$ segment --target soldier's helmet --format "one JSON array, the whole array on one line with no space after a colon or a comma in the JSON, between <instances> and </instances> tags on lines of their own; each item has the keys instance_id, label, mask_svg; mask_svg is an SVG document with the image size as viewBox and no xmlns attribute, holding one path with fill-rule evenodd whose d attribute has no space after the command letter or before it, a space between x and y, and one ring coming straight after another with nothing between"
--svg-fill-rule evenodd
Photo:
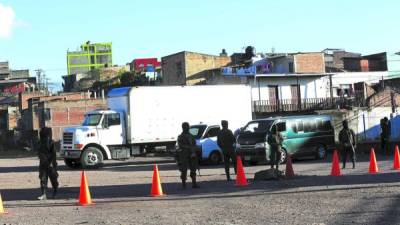
<instances>
[{"instance_id":1,"label":"soldier's helmet","mask_svg":"<svg viewBox=\"0 0 400 225\"><path fill-rule=\"evenodd\" d=\"M228 126L228 121L224 120L221 121L221 125L223 128L227 128Z\"/></svg>"},{"instance_id":2,"label":"soldier's helmet","mask_svg":"<svg viewBox=\"0 0 400 225\"><path fill-rule=\"evenodd\" d=\"M184 122L183 121L182 126L183 131L188 131L190 126L188 122Z\"/></svg>"},{"instance_id":3,"label":"soldier's helmet","mask_svg":"<svg viewBox=\"0 0 400 225\"><path fill-rule=\"evenodd\" d=\"M342 124L344 129L348 129L348 122L345 118L345 120L343 120Z\"/></svg>"}]
</instances>

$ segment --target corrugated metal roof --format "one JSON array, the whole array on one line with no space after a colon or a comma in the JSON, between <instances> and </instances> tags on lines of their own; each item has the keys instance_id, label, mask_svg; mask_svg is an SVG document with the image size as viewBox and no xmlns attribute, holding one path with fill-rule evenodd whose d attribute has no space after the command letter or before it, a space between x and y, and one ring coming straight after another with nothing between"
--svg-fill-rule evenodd
<instances>
[{"instance_id":1,"label":"corrugated metal roof","mask_svg":"<svg viewBox=\"0 0 400 225\"><path fill-rule=\"evenodd\" d=\"M27 82L29 80L27 79L14 79L12 80L0 80L0 84L17 83Z\"/></svg>"}]
</instances>

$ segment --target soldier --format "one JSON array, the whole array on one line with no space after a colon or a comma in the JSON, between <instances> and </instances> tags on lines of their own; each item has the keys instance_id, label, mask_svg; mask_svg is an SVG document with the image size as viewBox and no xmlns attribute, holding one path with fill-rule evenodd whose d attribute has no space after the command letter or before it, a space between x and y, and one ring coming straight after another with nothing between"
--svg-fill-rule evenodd
<instances>
[{"instance_id":1,"label":"soldier","mask_svg":"<svg viewBox=\"0 0 400 225\"><path fill-rule=\"evenodd\" d=\"M341 123L343 124L343 128L339 133L339 142L340 142L342 146L342 150L343 170L345 167L348 153L350 155L353 166L353 170L355 167L355 163L356 157L355 155L356 139L354 131L348 127L348 122L349 121L345 120Z\"/></svg>"},{"instance_id":2,"label":"soldier","mask_svg":"<svg viewBox=\"0 0 400 225\"><path fill-rule=\"evenodd\" d=\"M194 136L189 133L189 124L185 121L182 125L183 132L178 136L178 143L180 151L179 156L182 185L183 189L186 189L187 170L190 169L190 176L192 179L192 188L199 188L196 182L196 171L198 164L198 159L196 149L197 149L196 142Z\"/></svg>"},{"instance_id":3,"label":"soldier","mask_svg":"<svg viewBox=\"0 0 400 225\"><path fill-rule=\"evenodd\" d=\"M230 161L231 159L234 167L235 175L237 170L236 165L236 155L234 147L234 145L236 142L236 140L232 132L228 127L228 121L222 119L221 123L222 129L219 133L217 139L217 143L218 145L221 149L223 153L224 157L224 161L225 171L227 179L227 181L231 181L230 174Z\"/></svg>"},{"instance_id":4,"label":"soldier","mask_svg":"<svg viewBox=\"0 0 400 225\"><path fill-rule=\"evenodd\" d=\"M278 132L276 124L271 127L271 133L272 134L268 135L267 141L270 146L271 155L270 153L271 170L272 168L273 170L275 165L276 167L276 172L278 173L281 156L282 147L283 139L282 135Z\"/></svg>"},{"instance_id":5,"label":"soldier","mask_svg":"<svg viewBox=\"0 0 400 225\"><path fill-rule=\"evenodd\" d=\"M390 122L387 117L384 117L381 121L381 148L383 153L386 154L390 154L390 146L389 141L391 133L391 126Z\"/></svg>"},{"instance_id":6,"label":"soldier","mask_svg":"<svg viewBox=\"0 0 400 225\"><path fill-rule=\"evenodd\" d=\"M39 161L40 159L39 168L39 175L41 190L42 195L37 198L40 200L47 200L47 192L48 179L49 177L53 188L53 193L52 197L55 198L58 188L59 184L57 179L58 179L57 167L56 154L53 141L52 140L52 136L51 129L47 127L43 127L40 132L40 143L38 151Z\"/></svg>"}]
</instances>

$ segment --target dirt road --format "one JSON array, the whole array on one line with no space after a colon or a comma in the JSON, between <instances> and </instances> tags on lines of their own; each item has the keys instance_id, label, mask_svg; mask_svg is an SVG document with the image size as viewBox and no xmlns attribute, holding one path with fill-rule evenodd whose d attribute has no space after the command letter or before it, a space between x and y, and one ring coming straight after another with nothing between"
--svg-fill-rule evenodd
<instances>
[{"instance_id":1,"label":"dirt road","mask_svg":"<svg viewBox=\"0 0 400 225\"><path fill-rule=\"evenodd\" d=\"M330 159L318 161L296 161L293 166L297 177L291 180L252 182L254 173L267 167L262 165L245 168L246 175L250 180L250 185L243 188L234 187L234 182L226 183L222 166L203 166L199 180L201 188L181 190L178 170L172 158L138 158L127 161L108 161L102 169L86 171L92 197L96 204L88 207L76 206L80 182L80 170L68 170L60 160L60 193L57 199L41 202L35 199L39 194L39 184L36 158L0 159L0 189L8 215L0 215L0 224L400 224L400 172L391 170L392 161L384 156L377 156L381 173L374 175L367 174L369 161L367 156L361 156L356 169L344 169L341 177L330 177ZM152 178L153 163L158 163L163 188L167 196L159 198L153 198L149 196Z\"/></svg>"}]
</instances>

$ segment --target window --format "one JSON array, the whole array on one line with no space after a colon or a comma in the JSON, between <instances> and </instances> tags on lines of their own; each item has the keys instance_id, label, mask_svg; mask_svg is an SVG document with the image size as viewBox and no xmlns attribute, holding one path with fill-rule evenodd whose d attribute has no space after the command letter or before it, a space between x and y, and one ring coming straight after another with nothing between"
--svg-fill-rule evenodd
<instances>
[{"instance_id":1,"label":"window","mask_svg":"<svg viewBox=\"0 0 400 225\"><path fill-rule=\"evenodd\" d=\"M120 114L118 113L114 113L112 114L108 114L107 117L108 126L120 125Z\"/></svg>"},{"instance_id":2,"label":"window","mask_svg":"<svg viewBox=\"0 0 400 225\"><path fill-rule=\"evenodd\" d=\"M102 114L88 114L87 116L86 114L84 121L82 125L85 126L97 126L99 123L102 116Z\"/></svg>"},{"instance_id":3,"label":"window","mask_svg":"<svg viewBox=\"0 0 400 225\"><path fill-rule=\"evenodd\" d=\"M203 133L206 128L206 126L204 125L195 125L190 127L189 131L195 138L196 139L200 139Z\"/></svg>"},{"instance_id":4,"label":"window","mask_svg":"<svg viewBox=\"0 0 400 225\"><path fill-rule=\"evenodd\" d=\"M120 125L120 114L118 113L112 113L114 114L109 114L105 115L105 116L102 123L103 128L106 128L111 126Z\"/></svg>"},{"instance_id":5,"label":"window","mask_svg":"<svg viewBox=\"0 0 400 225\"><path fill-rule=\"evenodd\" d=\"M328 131L332 130L332 126L330 121L328 120L325 121L321 120L317 120L317 127L318 131Z\"/></svg>"},{"instance_id":6,"label":"window","mask_svg":"<svg viewBox=\"0 0 400 225\"><path fill-rule=\"evenodd\" d=\"M282 132L286 131L286 122L281 122L276 124L278 132Z\"/></svg>"},{"instance_id":7,"label":"window","mask_svg":"<svg viewBox=\"0 0 400 225\"><path fill-rule=\"evenodd\" d=\"M296 121L296 133L300 132L304 132L304 126L303 121Z\"/></svg>"},{"instance_id":8,"label":"window","mask_svg":"<svg viewBox=\"0 0 400 225\"><path fill-rule=\"evenodd\" d=\"M317 128L316 130L316 124L315 120L308 120L304 122L304 132L316 132Z\"/></svg>"},{"instance_id":9,"label":"window","mask_svg":"<svg viewBox=\"0 0 400 225\"><path fill-rule=\"evenodd\" d=\"M330 121L324 121L323 123L323 127L324 131L328 131L332 130L332 126Z\"/></svg>"},{"instance_id":10,"label":"window","mask_svg":"<svg viewBox=\"0 0 400 225\"><path fill-rule=\"evenodd\" d=\"M215 137L218 136L219 132L220 132L220 128L218 127L213 128L209 129L206 135L204 136L207 138Z\"/></svg>"},{"instance_id":11,"label":"window","mask_svg":"<svg viewBox=\"0 0 400 225\"><path fill-rule=\"evenodd\" d=\"M272 120L266 120L264 121L254 121L247 124L243 130L244 132L257 133L267 133L270 129L271 126L273 122Z\"/></svg>"}]
</instances>

